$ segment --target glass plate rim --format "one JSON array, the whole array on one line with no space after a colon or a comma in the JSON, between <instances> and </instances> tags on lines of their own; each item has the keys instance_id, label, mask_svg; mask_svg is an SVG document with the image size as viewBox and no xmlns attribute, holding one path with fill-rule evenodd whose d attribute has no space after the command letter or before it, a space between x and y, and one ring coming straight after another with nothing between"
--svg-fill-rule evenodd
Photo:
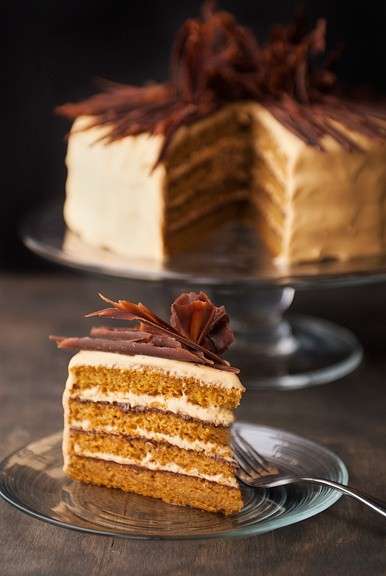
<instances>
[{"instance_id":1,"label":"glass plate rim","mask_svg":"<svg viewBox=\"0 0 386 576\"><path fill-rule=\"evenodd\" d=\"M9 504L26 515L54 526L82 533L137 541L192 541L241 538L246 538L260 535L274 531L280 528L292 525L314 517L334 505L344 494L332 489L325 496L321 502L313 505L307 511L292 513L290 517L286 516L264 522L259 528L259 523L250 525L236 529L231 529L222 533L211 533L196 535L185 535L161 536L140 534L136 535L84 527L52 518L44 514L37 512L27 505L19 502L8 495L0 482L0 497ZM241 425L268 431L274 431L302 442L311 447L316 447L318 451L335 460L340 477L336 481L347 486L349 475L348 470L342 459L335 452L316 442L295 433L279 428L257 424L248 421L238 420L233 426ZM33 443L52 438L60 439L63 431L58 431L32 441L8 454L0 462L0 480L3 475L7 462L13 457Z\"/></svg>"},{"instance_id":2,"label":"glass plate rim","mask_svg":"<svg viewBox=\"0 0 386 576\"><path fill-rule=\"evenodd\" d=\"M164 267L157 269L150 266L144 268L134 264L130 266L114 265L106 266L102 263L78 261L73 258L62 249L46 242L36 236L35 230L37 224L41 226L43 219L57 220L64 228L63 234L68 230L64 223L61 206L58 202L51 203L28 212L19 225L19 234L25 246L34 253L47 260L68 268L109 277L130 280L139 280L145 282L156 282L173 283L178 282L182 285L213 286L225 286L229 287L243 285L261 287L277 286L282 288L289 287L297 289L307 289L315 287L336 287L348 285L359 285L377 282L384 282L386 278L386 255L384 255L382 263L368 271L368 262L381 257L365 257L345 262L335 262L338 266L346 265L348 269L333 271L324 270L320 274L306 271L309 266L329 267L330 262L289 266L289 270L272 276L268 274L263 276L248 276L236 273L228 277L187 271ZM97 254L109 254L113 257L117 257L111 252L89 245L78 237L77 241L87 250L91 249ZM350 269L350 265L358 264L358 268Z\"/></svg>"}]
</instances>

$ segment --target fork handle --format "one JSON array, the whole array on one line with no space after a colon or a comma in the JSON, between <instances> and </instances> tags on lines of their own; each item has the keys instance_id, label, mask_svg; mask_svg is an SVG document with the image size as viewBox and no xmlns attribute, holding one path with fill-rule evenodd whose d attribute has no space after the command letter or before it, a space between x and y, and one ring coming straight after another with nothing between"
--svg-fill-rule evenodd
<instances>
[{"instance_id":1,"label":"fork handle","mask_svg":"<svg viewBox=\"0 0 386 576\"><path fill-rule=\"evenodd\" d=\"M375 501L370 497L364 493L356 489L325 479L306 477L298 477L297 480L330 487L339 491L346 495L350 496L367 506L384 517L386 517L386 504L380 504Z\"/></svg>"}]
</instances>

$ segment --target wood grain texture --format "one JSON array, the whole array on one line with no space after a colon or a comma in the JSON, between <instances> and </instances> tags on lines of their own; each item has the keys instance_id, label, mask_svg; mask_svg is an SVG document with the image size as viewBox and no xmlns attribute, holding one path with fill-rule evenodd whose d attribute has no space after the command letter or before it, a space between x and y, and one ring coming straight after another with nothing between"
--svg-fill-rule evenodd
<instances>
[{"instance_id":1,"label":"wood grain texture","mask_svg":"<svg viewBox=\"0 0 386 576\"><path fill-rule=\"evenodd\" d=\"M0 503L1 574L5 576L67 576L125 575L132 574L144 576L182 575L337 576L383 576L386 572L385 548L386 534L384 521L353 501L342 499L333 508L305 522L258 537L232 541L222 540L206 542L134 542L82 534L47 525L20 513L4 502ZM375 286L299 293L293 309L334 320L354 330L366 348L366 359L358 371L338 382L304 391L249 393L238 414L243 419L279 427L304 435L335 450L349 466L351 484L367 489L380 497L386 498L386 322L385 287L380 284ZM139 299L159 309L159 293L151 286L66 274L54 270L51 274L0 277L1 328L0 335L0 457L4 456L27 442L55 431L62 426L61 396L69 356L57 351L47 339L48 333L79 334L86 322L79 317L96 306L95 294L99 289L112 296L127 296L134 300Z\"/></svg>"}]
</instances>

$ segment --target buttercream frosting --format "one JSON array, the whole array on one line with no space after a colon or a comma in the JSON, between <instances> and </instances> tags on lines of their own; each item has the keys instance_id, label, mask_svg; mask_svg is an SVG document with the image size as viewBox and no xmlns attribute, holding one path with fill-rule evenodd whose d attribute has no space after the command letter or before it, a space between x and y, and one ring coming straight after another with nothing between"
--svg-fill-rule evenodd
<instances>
[{"instance_id":1,"label":"buttercream frosting","mask_svg":"<svg viewBox=\"0 0 386 576\"><path fill-rule=\"evenodd\" d=\"M92 119L85 117L75 120L69 140L66 161L68 172L66 186L66 199L64 207L64 218L69 228L80 235L90 244L106 248L118 253L137 258L162 259L163 253L162 229L163 225L163 184L165 175L163 165L152 171L152 167L158 154L163 138L144 134L131 138L126 138L108 145L100 141L106 132L105 128L98 127L88 130L83 129Z\"/></svg>"}]
</instances>

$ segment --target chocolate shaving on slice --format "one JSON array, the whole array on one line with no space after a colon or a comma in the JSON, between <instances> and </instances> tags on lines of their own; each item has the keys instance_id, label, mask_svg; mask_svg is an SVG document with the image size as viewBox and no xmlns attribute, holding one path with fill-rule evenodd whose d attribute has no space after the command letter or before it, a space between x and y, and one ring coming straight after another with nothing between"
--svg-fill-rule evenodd
<instances>
[{"instance_id":1,"label":"chocolate shaving on slice","mask_svg":"<svg viewBox=\"0 0 386 576\"><path fill-rule=\"evenodd\" d=\"M226 103L241 101L255 101L267 107L279 122L310 146L323 150L322 139L327 135L339 142L347 151L359 149L346 134L331 124L330 119L334 119L347 128L357 130L370 138L386 138L378 119L385 116L368 106L356 105L354 115L352 107L341 106L339 99L332 100L331 95L337 82L331 67L337 56L337 50L324 56L326 48L326 21L320 18L312 31L306 32L303 19L299 18L291 25L274 27L267 45L259 45L251 30L238 24L232 15L224 11L217 11L213 1L205 1L201 18L187 20L177 32L171 55L170 80L163 84L152 84L140 87L105 82L102 92L82 102L60 106L56 111L67 117L89 116L91 120L85 130L98 126L107 128L102 140L109 143L125 137L147 132L164 136L158 158L154 167L166 157L176 131L183 125L188 125L217 111ZM319 105L318 118L314 120L315 104Z\"/></svg>"},{"instance_id":2,"label":"chocolate shaving on slice","mask_svg":"<svg viewBox=\"0 0 386 576\"><path fill-rule=\"evenodd\" d=\"M59 349L71 349L108 352L130 355L142 355L172 359L176 360L213 366L215 364L205 357L197 355L181 347L177 347L157 346L151 343L136 342L124 340L116 340L99 338L83 337L60 337L56 336L50 338L56 342Z\"/></svg>"},{"instance_id":3,"label":"chocolate shaving on slice","mask_svg":"<svg viewBox=\"0 0 386 576\"><path fill-rule=\"evenodd\" d=\"M208 328L211 324L215 311L215 307L203 292L197 293L192 293L181 294L174 302L171 307L171 315L170 324L181 334L199 344L208 331Z\"/></svg>"},{"instance_id":4,"label":"chocolate shaving on slice","mask_svg":"<svg viewBox=\"0 0 386 576\"><path fill-rule=\"evenodd\" d=\"M153 338L151 333L133 329L106 327L102 326L100 327L92 327L90 331L90 336L92 337L113 339L116 340L126 340L134 342L148 342Z\"/></svg>"},{"instance_id":5,"label":"chocolate shaving on slice","mask_svg":"<svg viewBox=\"0 0 386 576\"><path fill-rule=\"evenodd\" d=\"M101 294L99 294L102 300L112 305L113 307L94 312L86 315L86 317L99 317L131 321L136 320L140 322L140 330L145 326L147 330L151 330L156 334L162 334L175 338L183 345L187 348L197 353L200 352L217 365L229 366L229 363L211 350L186 337L177 330L156 315L141 303L136 304L128 301L122 300L115 302L107 298Z\"/></svg>"},{"instance_id":6,"label":"chocolate shaving on slice","mask_svg":"<svg viewBox=\"0 0 386 576\"><path fill-rule=\"evenodd\" d=\"M172 313L170 322L173 327L185 336L217 354L222 354L231 345L234 340L234 336L232 331L229 326L229 318L225 311L224 307L216 307L204 292L196 293L192 292L185 294L181 294L171 306Z\"/></svg>"},{"instance_id":7,"label":"chocolate shaving on slice","mask_svg":"<svg viewBox=\"0 0 386 576\"><path fill-rule=\"evenodd\" d=\"M152 337L151 341L154 346L163 347L178 348L182 348L182 346L180 342L174 338L163 335L159 335L155 334Z\"/></svg>"},{"instance_id":8,"label":"chocolate shaving on slice","mask_svg":"<svg viewBox=\"0 0 386 576\"><path fill-rule=\"evenodd\" d=\"M193 293L183 294L172 304L172 325L164 321L151 310L141 303L136 304L126 300L114 301L100 294L101 299L112 306L86 315L86 317L97 317L128 321L136 321L140 324L135 328L119 328L104 326L91 328L89 337L76 337L50 336L50 339L57 343L58 348L101 351L132 355L139 354L172 359L205 365L221 370L239 373L238 369L233 367L220 356L234 339L233 334L229 327L229 319L223 307L216 307L203 292Z\"/></svg>"}]
</instances>

